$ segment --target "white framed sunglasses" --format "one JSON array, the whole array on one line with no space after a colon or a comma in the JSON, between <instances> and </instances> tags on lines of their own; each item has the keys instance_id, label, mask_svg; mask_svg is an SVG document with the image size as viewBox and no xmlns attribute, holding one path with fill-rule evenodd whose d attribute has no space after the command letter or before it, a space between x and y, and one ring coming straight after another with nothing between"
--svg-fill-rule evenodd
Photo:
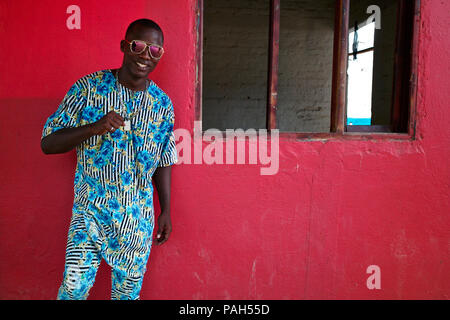
<instances>
[{"instance_id":1,"label":"white framed sunglasses","mask_svg":"<svg viewBox=\"0 0 450 320\"><path fill-rule=\"evenodd\" d=\"M138 40L134 40L130 41L125 40L130 46L130 51L135 54L142 54L147 48L148 46L150 55L153 59L158 60L161 58L164 53L164 49L160 46L155 44L144 42L146 41Z\"/></svg>"}]
</instances>

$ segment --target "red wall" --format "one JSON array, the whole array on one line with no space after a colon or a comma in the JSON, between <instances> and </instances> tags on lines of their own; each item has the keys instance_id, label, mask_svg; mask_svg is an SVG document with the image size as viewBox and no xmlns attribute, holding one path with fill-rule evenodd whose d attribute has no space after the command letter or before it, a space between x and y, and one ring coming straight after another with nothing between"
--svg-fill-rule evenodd
<instances>
[{"instance_id":1,"label":"red wall","mask_svg":"<svg viewBox=\"0 0 450 320\"><path fill-rule=\"evenodd\" d=\"M176 165L173 169L172 208L173 232L170 241L161 247L153 247L141 295L142 299L351 299L450 299L449 258L449 147L450 141L448 103L449 98L450 2L435 0L422 1L417 129L417 141L366 140L346 141L280 141L280 170L276 176L261 176L259 165ZM0 299L54 299L62 278L66 240L72 205L75 151L60 155L45 156L40 149L40 138L44 122L56 109L67 90L79 77L101 69L120 67L119 42L129 22L137 18L148 17L156 20L165 32L166 54L151 77L172 97L176 115L176 128L192 128L194 119L195 43L195 0L147 1L104 1L7 1L0 1L0 36L2 43L0 54L0 141L2 146L0 200ZM89 299L109 299L110 281L109 269L103 262ZM377 264L381 269L381 290L369 290L366 286L366 267ZM81 6L81 30L68 30L66 9L71 3Z\"/></svg>"}]
</instances>

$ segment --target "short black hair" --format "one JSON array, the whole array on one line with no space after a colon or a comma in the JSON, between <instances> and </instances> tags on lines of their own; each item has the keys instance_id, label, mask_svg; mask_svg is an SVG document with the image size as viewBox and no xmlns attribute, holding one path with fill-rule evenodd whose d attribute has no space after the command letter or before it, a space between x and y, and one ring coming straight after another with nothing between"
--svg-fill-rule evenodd
<instances>
[{"instance_id":1,"label":"short black hair","mask_svg":"<svg viewBox=\"0 0 450 320\"><path fill-rule=\"evenodd\" d=\"M125 38L126 40L129 35L129 34L133 32L134 28L138 27L136 26L141 26L153 29L161 33L162 38L162 42L164 42L164 37L163 32L159 25L155 22L153 20L142 18L144 19L139 19L132 22L128 27L125 34Z\"/></svg>"}]
</instances>

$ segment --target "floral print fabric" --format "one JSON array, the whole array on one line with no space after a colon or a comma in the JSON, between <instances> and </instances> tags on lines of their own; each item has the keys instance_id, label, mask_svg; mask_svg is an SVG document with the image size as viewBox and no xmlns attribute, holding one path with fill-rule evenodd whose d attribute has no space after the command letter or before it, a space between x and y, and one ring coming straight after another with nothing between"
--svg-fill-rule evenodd
<instances>
[{"instance_id":1,"label":"floral print fabric","mask_svg":"<svg viewBox=\"0 0 450 320\"><path fill-rule=\"evenodd\" d=\"M102 70L79 79L70 89L54 114L47 119L42 132L42 138L63 128L78 127L97 121L112 110L118 111L121 106L117 89L121 90L123 101L127 109L127 114L136 110L147 94L147 102L131 120L131 131L124 131L122 127L114 132L93 136L76 147L77 159L74 183L74 194L73 215L82 216L85 230L77 233L73 228L69 230L69 240L79 248L88 247L92 242L100 254L113 269L130 277L141 277L144 273L151 246L154 223L153 194L152 177L157 167L169 166L177 162L177 155L173 130L174 120L173 106L169 97L151 80L147 90L135 92L117 83L111 70ZM81 266L86 259L70 260L71 265ZM66 270L68 263L66 255Z\"/></svg>"}]
</instances>

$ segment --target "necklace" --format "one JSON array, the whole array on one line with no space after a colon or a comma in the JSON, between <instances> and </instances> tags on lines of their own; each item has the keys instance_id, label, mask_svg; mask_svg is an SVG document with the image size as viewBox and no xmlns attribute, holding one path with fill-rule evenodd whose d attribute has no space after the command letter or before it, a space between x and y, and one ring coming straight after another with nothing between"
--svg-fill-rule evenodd
<instances>
[{"instance_id":1,"label":"necklace","mask_svg":"<svg viewBox=\"0 0 450 320\"><path fill-rule=\"evenodd\" d=\"M147 100L148 96L153 106L153 98L149 95L148 90L149 82L147 78L146 81L146 87L144 91L144 96L139 105L140 106L133 108L136 109L132 112L128 114L126 105L125 104L122 97L122 94L118 77L118 70L117 70L114 76L115 76L116 82L116 91L118 92L120 104L121 104L121 109L119 110L119 114L125 118L124 125L124 130L126 131L130 131L131 129L131 119L139 112L143 105L146 105ZM115 111L116 111L114 107L113 105L114 112Z\"/></svg>"}]
</instances>

